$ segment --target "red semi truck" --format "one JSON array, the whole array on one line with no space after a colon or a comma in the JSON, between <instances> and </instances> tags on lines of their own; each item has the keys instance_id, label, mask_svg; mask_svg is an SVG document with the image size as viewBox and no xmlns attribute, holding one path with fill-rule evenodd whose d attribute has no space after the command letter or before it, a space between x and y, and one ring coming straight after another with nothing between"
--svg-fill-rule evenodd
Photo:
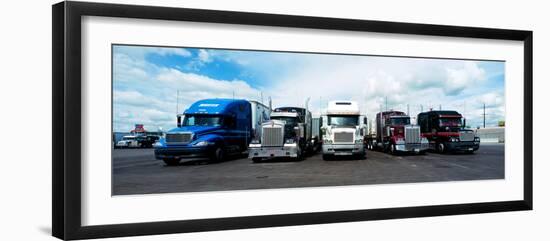
<instances>
[{"instance_id":1,"label":"red semi truck","mask_svg":"<svg viewBox=\"0 0 550 241\"><path fill-rule=\"evenodd\" d=\"M456 111L441 110L443 111L431 111L420 113L418 115L417 121L420 126L422 134L428 138L430 144L430 148L442 153L446 152L463 151L467 153L472 153L479 149L480 139L473 130L465 129L465 120L461 114Z\"/></svg>"},{"instance_id":2,"label":"red semi truck","mask_svg":"<svg viewBox=\"0 0 550 241\"><path fill-rule=\"evenodd\" d=\"M369 150L380 150L394 154L401 152L424 153L428 148L428 140L422 136L419 126L410 124L410 117L402 111L386 111L377 113L376 118L376 132L369 135L366 140L366 145Z\"/></svg>"}]
</instances>

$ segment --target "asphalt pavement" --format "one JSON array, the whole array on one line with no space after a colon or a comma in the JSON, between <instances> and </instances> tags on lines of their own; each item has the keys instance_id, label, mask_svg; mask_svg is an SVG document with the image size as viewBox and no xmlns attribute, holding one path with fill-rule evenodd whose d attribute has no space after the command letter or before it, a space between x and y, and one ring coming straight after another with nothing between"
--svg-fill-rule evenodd
<instances>
[{"instance_id":1,"label":"asphalt pavement","mask_svg":"<svg viewBox=\"0 0 550 241\"><path fill-rule=\"evenodd\" d=\"M480 149L473 154L441 154L429 152L423 155L394 155L368 150L366 159L358 160L349 160L341 158L336 160L323 161L320 153L310 156L301 161L297 162L281 159L269 160L259 163L254 163L244 155L230 157L225 161L218 163L209 163L204 160L187 160L176 166L167 166L160 160L155 160L153 149L114 149L113 154L112 167L113 195L215 191L278 188L333 186L352 185L427 182L456 181L496 179L504 179L504 144L482 144Z\"/></svg>"}]
</instances>

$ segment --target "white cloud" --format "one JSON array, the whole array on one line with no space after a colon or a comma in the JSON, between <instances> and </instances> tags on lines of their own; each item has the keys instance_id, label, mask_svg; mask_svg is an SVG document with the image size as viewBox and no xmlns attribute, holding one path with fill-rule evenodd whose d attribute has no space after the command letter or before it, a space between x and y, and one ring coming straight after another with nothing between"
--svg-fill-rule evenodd
<instances>
[{"instance_id":1,"label":"white cloud","mask_svg":"<svg viewBox=\"0 0 550 241\"><path fill-rule=\"evenodd\" d=\"M447 76L445 86L445 90L447 94L451 95L455 95L459 94L468 87L473 85L476 81L480 81L485 80L485 71L477 66L475 63L468 61L469 62L464 62L464 66L461 66L461 68L446 68Z\"/></svg>"},{"instance_id":2,"label":"white cloud","mask_svg":"<svg viewBox=\"0 0 550 241\"><path fill-rule=\"evenodd\" d=\"M211 60L210 55L208 51L203 49L200 49L198 55L200 61L207 63L212 61L212 58Z\"/></svg>"},{"instance_id":3,"label":"white cloud","mask_svg":"<svg viewBox=\"0 0 550 241\"><path fill-rule=\"evenodd\" d=\"M155 53L162 56L173 55L175 55L185 57L190 57L191 55L192 54L188 51L184 49L180 48L154 48L149 52L154 53Z\"/></svg>"}]
</instances>

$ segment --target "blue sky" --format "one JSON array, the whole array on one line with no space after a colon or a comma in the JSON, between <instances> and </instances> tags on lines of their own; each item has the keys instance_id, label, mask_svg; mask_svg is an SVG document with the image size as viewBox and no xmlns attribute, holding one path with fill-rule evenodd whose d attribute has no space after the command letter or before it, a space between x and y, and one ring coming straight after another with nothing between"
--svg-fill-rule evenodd
<instances>
[{"instance_id":1,"label":"blue sky","mask_svg":"<svg viewBox=\"0 0 550 241\"><path fill-rule=\"evenodd\" d=\"M181 112L188 106L199 99L231 97L259 100L263 96L265 101L271 96L274 106L303 106L306 98L311 96L310 107L315 116L324 111L329 100L354 100L359 102L363 112L372 119L379 110L386 108L386 100L388 109L407 111L408 104L411 116L415 116L420 110L437 109L454 109L464 114L473 128L482 124L483 103L487 109L487 126L495 126L499 120L504 120L504 77L505 63L496 61L481 61L347 55L228 50L189 48L154 47L114 45L113 50L113 121L115 131L128 131L137 123L145 124L146 129L153 130L160 128L167 130L175 126L176 113Z\"/></svg>"}]
</instances>

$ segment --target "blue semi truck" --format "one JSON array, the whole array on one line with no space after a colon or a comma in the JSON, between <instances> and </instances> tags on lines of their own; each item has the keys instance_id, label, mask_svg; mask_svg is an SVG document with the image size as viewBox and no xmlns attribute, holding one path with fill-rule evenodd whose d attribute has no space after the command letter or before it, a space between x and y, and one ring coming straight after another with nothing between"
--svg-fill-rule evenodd
<instances>
[{"instance_id":1,"label":"blue semi truck","mask_svg":"<svg viewBox=\"0 0 550 241\"><path fill-rule=\"evenodd\" d=\"M156 159L162 160L168 165L177 165L182 159L189 158L206 158L214 162L219 162L224 160L227 155L239 153L246 151L251 140L261 136L261 123L269 119L271 108L266 106L259 102L237 99L205 99L193 103L182 115L178 115L177 125L178 127L168 131L155 145L155 155Z\"/></svg>"}]
</instances>

